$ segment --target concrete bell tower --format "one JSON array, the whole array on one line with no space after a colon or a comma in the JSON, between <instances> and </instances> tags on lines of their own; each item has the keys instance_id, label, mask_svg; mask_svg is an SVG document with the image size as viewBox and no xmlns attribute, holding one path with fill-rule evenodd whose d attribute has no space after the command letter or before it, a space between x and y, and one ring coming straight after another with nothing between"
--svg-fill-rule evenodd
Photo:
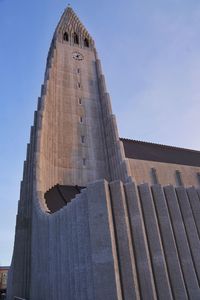
<instances>
[{"instance_id":1,"label":"concrete bell tower","mask_svg":"<svg viewBox=\"0 0 200 300\"><path fill-rule=\"evenodd\" d=\"M86 187L90 184L100 180L110 181L116 179L126 180L129 175L122 142L119 139L115 117L112 113L109 95L107 92L104 78L93 40L72 9L68 7L64 12L56 29L53 37L48 55L44 81L38 101L38 106L34 116L34 124L31 128L30 141L27 148L27 155L24 165L23 179L22 179L16 226L15 241L12 263L9 276L8 299L18 296L28 299L50 299L50 292L51 288L37 287L42 281L36 276L43 273L42 268L47 268L42 264L37 264L39 256L45 254L43 261L45 266L49 255L51 262L55 261L54 253L46 255L46 247L51 251L51 242L55 243L57 238L67 234L63 232L67 228L64 224L59 230L53 223L61 211L70 209L72 199L81 195L79 187ZM64 186L67 199L52 212L49 208L44 195L57 186ZM40 239L44 245L41 252L37 254L37 246ZM54 276L54 268L50 262L48 276ZM58 203L59 189L57 194L53 193L52 201ZM58 229L53 239L48 235ZM64 299L53 296L52 300ZM41 228L43 232L41 237L39 232ZM73 187L78 187L78 194ZM69 239L64 239L70 245ZM63 280L63 289L66 284ZM62 221L70 219L66 217Z\"/></svg>"},{"instance_id":2,"label":"concrete bell tower","mask_svg":"<svg viewBox=\"0 0 200 300\"><path fill-rule=\"evenodd\" d=\"M64 13L55 31L48 56L44 82L35 114L23 172L16 224L15 242L11 267L9 273L7 300L19 299L34 300L156 300L200 299L200 221L200 189L193 186L186 188L182 184L181 173L176 169L180 167L186 178L192 177L195 173L200 174L200 152L123 139L123 144L119 138L115 118L112 113L109 95L106 90L105 81L93 40L70 7ZM174 169L179 177L179 186L158 184L160 179L165 178ZM152 174L153 184L149 179ZM53 209L50 208L50 199Z\"/></svg>"},{"instance_id":3,"label":"concrete bell tower","mask_svg":"<svg viewBox=\"0 0 200 300\"><path fill-rule=\"evenodd\" d=\"M109 161L111 157L114 164L116 159L122 160L121 149L114 149L116 142L120 145L114 116L112 114L109 97L105 85L104 78L93 40L87 31L73 11L69 6L64 13L56 29L48 56L46 74L40 102L41 129L39 129L40 135L38 141L40 154L37 162L38 170L37 174L38 178L39 190L44 192L56 184L85 186L89 183L102 178L109 180L114 176L113 172L116 172Z\"/></svg>"}]
</instances>

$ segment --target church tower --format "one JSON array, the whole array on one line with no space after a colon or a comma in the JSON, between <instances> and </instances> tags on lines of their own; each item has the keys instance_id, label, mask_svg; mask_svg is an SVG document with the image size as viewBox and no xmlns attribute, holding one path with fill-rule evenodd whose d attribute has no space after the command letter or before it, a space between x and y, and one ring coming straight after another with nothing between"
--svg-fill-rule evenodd
<instances>
[{"instance_id":1,"label":"church tower","mask_svg":"<svg viewBox=\"0 0 200 300\"><path fill-rule=\"evenodd\" d=\"M126 167L124 163L123 171L115 169L121 160L122 165L124 159L122 142L119 141L115 118L112 114L109 96L106 90L105 82L93 40L72 9L69 6L64 13L56 29L48 56L44 84L42 88L42 94L39 100L39 106L38 113L40 120L40 127L37 128L37 139L38 147L37 152L36 171L38 190L44 194L48 190L57 184L71 186L76 186L84 187L88 184L102 178L109 180L116 178L127 177ZM112 157L112 165L110 160Z\"/></svg>"},{"instance_id":2,"label":"church tower","mask_svg":"<svg viewBox=\"0 0 200 300\"><path fill-rule=\"evenodd\" d=\"M171 300L200 299L200 182L200 152L191 150L119 138L115 117L112 113L111 105L100 63L93 39L77 17L72 8L67 7L55 31L48 55L45 76L30 136L22 179L16 224L15 241L11 267L9 272L7 300L19 299L34 300Z\"/></svg>"},{"instance_id":3,"label":"church tower","mask_svg":"<svg viewBox=\"0 0 200 300\"><path fill-rule=\"evenodd\" d=\"M127 162L124 154L123 145L119 138L115 117L112 113L110 98L107 92L104 77L93 40L70 6L64 12L55 31L48 54L44 82L41 89L41 95L38 100L38 106L34 116L34 124L31 129L30 143L27 148L27 157L24 163L24 171L18 209L14 250L10 278L11 286L8 290L10 297L15 295L29 299L52 299L43 294L43 298L35 294L38 289L33 283L34 272L33 259L37 253L33 250L34 238L37 233L35 221L39 216L43 216L47 223L54 219L53 213L65 206L84 188L90 184L103 179L110 181L116 179L126 180L128 176ZM60 299L53 296L55 300Z\"/></svg>"}]
</instances>

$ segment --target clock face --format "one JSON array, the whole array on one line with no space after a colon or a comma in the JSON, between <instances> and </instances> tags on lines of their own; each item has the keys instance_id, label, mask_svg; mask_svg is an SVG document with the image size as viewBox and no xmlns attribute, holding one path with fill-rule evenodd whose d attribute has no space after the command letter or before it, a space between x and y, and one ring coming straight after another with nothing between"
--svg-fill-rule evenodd
<instances>
[{"instance_id":1,"label":"clock face","mask_svg":"<svg viewBox=\"0 0 200 300\"><path fill-rule=\"evenodd\" d=\"M78 52L74 52L72 56L75 60L83 60L84 58L82 54Z\"/></svg>"}]
</instances>

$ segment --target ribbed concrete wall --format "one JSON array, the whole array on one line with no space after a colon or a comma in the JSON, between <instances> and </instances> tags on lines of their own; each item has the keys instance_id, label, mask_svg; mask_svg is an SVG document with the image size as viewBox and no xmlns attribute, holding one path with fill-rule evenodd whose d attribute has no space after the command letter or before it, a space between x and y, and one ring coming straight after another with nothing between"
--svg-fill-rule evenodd
<instances>
[{"instance_id":1,"label":"ribbed concrete wall","mask_svg":"<svg viewBox=\"0 0 200 300\"><path fill-rule=\"evenodd\" d=\"M16 296L31 300L71 300L90 299L94 300L165 299L200 299L199 283L200 279L200 244L199 240L200 228L200 192L192 188L187 189L179 188L175 189L171 186L163 187L156 185L151 187L146 184L135 186L132 180L128 161L125 157L122 143L119 139L115 117L112 113L110 101L100 63L92 39L90 49L84 50L81 45L73 46L70 37L69 45L63 45L61 37L64 29L76 30L84 36L88 34L72 11L68 9L61 19L53 39L48 58L45 79L31 131L31 136L27 151L18 210L14 250L8 285L8 300ZM56 183L88 186L66 206L52 215L48 214L43 194ZM70 60L75 47L84 54L86 63L81 66L81 74L85 74L82 79L82 92L86 103L80 112L85 114L86 128L78 123L79 111L76 100L80 93L77 89L77 74L73 74L78 65ZM80 145L81 130L86 130L88 145ZM88 155L89 164L85 166L79 164L84 155ZM89 79L93 80L92 87L89 87ZM64 82L67 75L69 80ZM105 177L110 183L104 181Z\"/></svg>"},{"instance_id":2,"label":"ribbed concrete wall","mask_svg":"<svg viewBox=\"0 0 200 300\"><path fill-rule=\"evenodd\" d=\"M170 186L162 187L158 185L151 186L144 184L137 186L131 181L125 184L119 181L115 181L109 184L104 181L98 181L90 185L84 190L64 208L52 215L48 215L42 211L37 201L34 202L33 213L31 252L30 294L28 299L35 300L47 300L84 299L89 300L144 299L200 299L199 281L200 277L200 251L199 232L200 192L192 188L187 189ZM18 290L15 285L14 289L18 291L17 296L25 297L24 289ZM8 299L12 299L12 290L10 287ZM17 275L21 278L23 271ZM20 281L15 283L20 286Z\"/></svg>"},{"instance_id":3,"label":"ribbed concrete wall","mask_svg":"<svg viewBox=\"0 0 200 300\"><path fill-rule=\"evenodd\" d=\"M39 300L52 299L56 300L63 299L121 299L121 294L115 239L113 220L108 184L102 181L90 185L68 205L56 213L52 215L47 214L41 210L38 200L34 201L32 220L32 233L31 262L30 266L31 272L30 276L29 297L24 291L25 282L23 283L15 277L15 285L13 287L12 276L9 277L10 282L8 290L8 299L13 299L13 295L32 299ZM23 269L14 267L18 270L18 278L22 278ZM20 260L20 256L15 252L17 259ZM20 232L20 241L24 238ZM26 239L23 243L27 243Z\"/></svg>"},{"instance_id":4,"label":"ribbed concrete wall","mask_svg":"<svg viewBox=\"0 0 200 300\"><path fill-rule=\"evenodd\" d=\"M43 252L46 244L45 236L50 234L49 244L59 233L57 223L51 228L51 217L46 214L47 209L44 197L45 192L54 185L58 184L86 186L90 183L100 179L112 180L117 179L126 180L130 174L128 170L122 144L119 140L115 118L112 113L109 95L106 90L105 81L92 39L71 8L68 8L63 15L55 32L49 52L44 81L41 90L41 95L38 100L38 106L34 118L34 124L31 130L30 144L27 149L27 156L24 166L24 170L17 216L15 242L10 277L9 295L18 295L29 299L35 291L30 288L36 275L32 258L38 252L38 261L42 260L41 252L37 248L40 243ZM37 218L41 217L42 227L44 231L36 233L37 229ZM80 41L79 45L73 43L74 30L78 33ZM89 48L83 47L83 40L86 36L91 44ZM70 37L68 42L63 42L63 33L67 30ZM73 58L76 52L80 53L84 59L80 61ZM80 142L83 135L86 142ZM55 266L52 266L49 272L53 272ZM59 223L60 218L52 217ZM40 242L33 238L38 235ZM48 270L48 262L43 269ZM74 237L69 235L69 239L73 241ZM34 209L36 205L38 208L37 213ZM72 219L71 212L67 212ZM78 100L81 99L81 106ZM85 158L85 165L82 163ZM79 121L82 116L82 122Z\"/></svg>"}]
</instances>

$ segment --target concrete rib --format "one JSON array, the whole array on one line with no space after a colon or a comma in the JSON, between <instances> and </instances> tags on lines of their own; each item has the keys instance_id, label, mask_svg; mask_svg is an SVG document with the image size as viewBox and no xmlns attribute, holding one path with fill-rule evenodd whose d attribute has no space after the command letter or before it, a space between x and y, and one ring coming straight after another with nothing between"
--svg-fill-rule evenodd
<instances>
[{"instance_id":1,"label":"concrete rib","mask_svg":"<svg viewBox=\"0 0 200 300\"><path fill-rule=\"evenodd\" d=\"M176 189L177 194L180 207L187 236L189 247L190 247L191 255L196 273L197 274L198 282L200 282L200 242L195 222L193 216L191 208L187 195L185 188L181 187Z\"/></svg>"},{"instance_id":2,"label":"concrete rib","mask_svg":"<svg viewBox=\"0 0 200 300\"><path fill-rule=\"evenodd\" d=\"M178 251L180 264L181 264L183 274L186 288L188 293L189 298L194 299L199 299L200 295L199 287L191 256L184 226L178 202L175 191L173 186L165 186L164 189L168 207L170 214L171 222L174 233L176 243Z\"/></svg>"},{"instance_id":3,"label":"concrete rib","mask_svg":"<svg viewBox=\"0 0 200 300\"><path fill-rule=\"evenodd\" d=\"M122 300L121 292L121 288L119 278L118 264L116 254L116 247L114 235L114 230L113 226L112 215L109 196L108 187L106 188L104 181L99 181L88 186L87 190L88 204L89 219L90 237L92 256L93 272L94 284L95 300L117 300L115 299Z\"/></svg>"},{"instance_id":4,"label":"concrete rib","mask_svg":"<svg viewBox=\"0 0 200 300\"><path fill-rule=\"evenodd\" d=\"M83 228L83 223L84 225L83 218L83 200L82 202L83 195L80 195L82 196L76 198L76 208L77 220L76 224L77 228L77 240L78 248L79 266L80 286L80 300L87 300L87 294L86 275L86 253L85 244L84 233L86 229L87 228Z\"/></svg>"},{"instance_id":5,"label":"concrete rib","mask_svg":"<svg viewBox=\"0 0 200 300\"><path fill-rule=\"evenodd\" d=\"M110 184L111 193L111 197L113 212L114 220L116 235L116 239L118 251L118 256L120 268L122 286L123 288L123 296L126 300L133 299L140 299L135 264L132 242L130 231L130 226L128 217L125 197L122 184L119 180Z\"/></svg>"},{"instance_id":6,"label":"concrete rib","mask_svg":"<svg viewBox=\"0 0 200 300\"><path fill-rule=\"evenodd\" d=\"M200 203L198 195L196 189L193 187L187 189L187 192L189 199L193 214L196 226L198 233L199 239L200 237Z\"/></svg>"},{"instance_id":7,"label":"concrete rib","mask_svg":"<svg viewBox=\"0 0 200 300\"><path fill-rule=\"evenodd\" d=\"M147 237L148 242L151 255L152 267L153 267L154 277L157 289L158 298L165 300L172 299L171 287L170 286L167 269L165 261L165 258L162 246L157 218L153 201L151 195L149 187L146 183L138 186L139 190L140 198L142 205L144 220Z\"/></svg>"},{"instance_id":8,"label":"concrete rib","mask_svg":"<svg viewBox=\"0 0 200 300\"><path fill-rule=\"evenodd\" d=\"M155 207L156 208L158 221L161 234L162 242L165 254L169 275L171 285L174 298L178 300L188 299L187 292L185 286L181 268L179 261L178 254L172 228L165 197L162 189L160 185L152 185L152 190Z\"/></svg>"},{"instance_id":9,"label":"concrete rib","mask_svg":"<svg viewBox=\"0 0 200 300\"><path fill-rule=\"evenodd\" d=\"M130 182L125 185L125 189L128 209L131 227L131 231L134 249L136 257L136 263L138 274L140 290L141 295L141 299L146 300L153 300L157 299L151 265L148 249L145 231L144 227L142 214L141 212L140 201L137 195L134 183Z\"/></svg>"}]
</instances>

